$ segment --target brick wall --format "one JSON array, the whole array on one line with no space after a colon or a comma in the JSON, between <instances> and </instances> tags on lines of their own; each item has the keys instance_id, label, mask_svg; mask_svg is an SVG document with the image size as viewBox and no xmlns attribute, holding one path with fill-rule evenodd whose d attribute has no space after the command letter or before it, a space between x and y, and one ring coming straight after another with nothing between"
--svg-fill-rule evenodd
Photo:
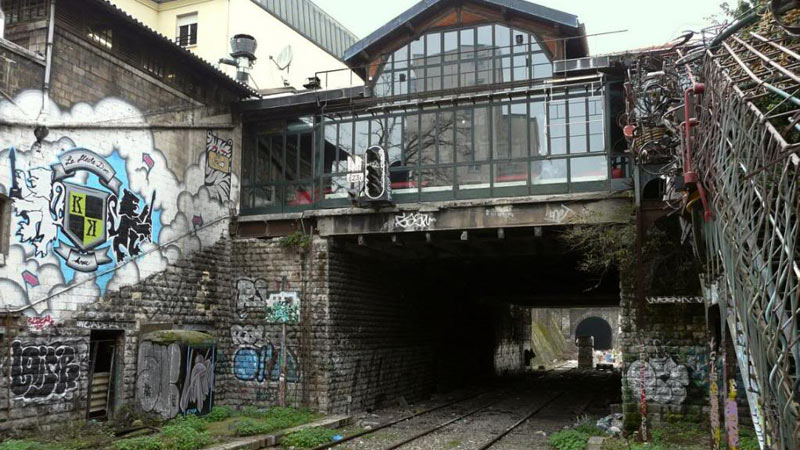
<instances>
[{"instance_id":1,"label":"brick wall","mask_svg":"<svg viewBox=\"0 0 800 450\"><path fill-rule=\"evenodd\" d=\"M66 31L58 29L54 43L51 96L59 106L68 108L79 102L95 103L107 97L115 97L135 105L143 111L186 109L198 104L189 97L149 76L146 72L127 63Z\"/></svg>"},{"instance_id":2,"label":"brick wall","mask_svg":"<svg viewBox=\"0 0 800 450\"><path fill-rule=\"evenodd\" d=\"M519 373L524 371L529 367L525 364L524 351L531 349L531 309L512 305L501 305L493 306L493 326L497 333L494 345L494 373L500 375Z\"/></svg>"},{"instance_id":3,"label":"brick wall","mask_svg":"<svg viewBox=\"0 0 800 450\"><path fill-rule=\"evenodd\" d=\"M28 89L41 89L43 83L45 67L41 60L26 50L11 43L0 40L0 90L6 94L13 97L22 91Z\"/></svg>"},{"instance_id":4,"label":"brick wall","mask_svg":"<svg viewBox=\"0 0 800 450\"><path fill-rule=\"evenodd\" d=\"M353 255L334 245L329 250L329 353L328 360L330 365L329 410L337 412L370 409L384 401L390 401L403 395L409 402L430 393L434 386L436 353L434 325L432 319L435 299L410 289L415 279L419 281L420 272L412 267Z\"/></svg>"},{"instance_id":5,"label":"brick wall","mask_svg":"<svg viewBox=\"0 0 800 450\"><path fill-rule=\"evenodd\" d=\"M695 420L707 420L708 388L708 351L705 344L707 337L704 306L700 304L680 304L644 305L643 317L645 322L638 326L636 321L637 305L634 296L628 291L623 291L621 307L621 332L620 341L624 360L623 371L623 408L626 418L625 427L635 431L641 419L639 398L641 392L642 366L644 362L644 380L647 399L648 421L655 424L664 421L670 416L680 416Z\"/></svg>"},{"instance_id":6,"label":"brick wall","mask_svg":"<svg viewBox=\"0 0 800 450\"><path fill-rule=\"evenodd\" d=\"M2 325L6 327L6 334L0 341L0 361L5 361L0 367L0 435L7 436L26 428L38 428L44 431L59 429L66 422L84 417L86 392L85 374L88 366L88 330L59 328L57 334L51 330L44 332L29 332L26 317L20 315L4 317Z\"/></svg>"},{"instance_id":7,"label":"brick wall","mask_svg":"<svg viewBox=\"0 0 800 450\"><path fill-rule=\"evenodd\" d=\"M233 245L232 263L235 269L230 292L231 311L227 328L221 330L219 337L226 364L221 368L219 381L225 386L224 403L234 406L250 406L265 407L281 403L281 395L285 396L285 404L297 406L302 405L316 409L325 409L326 399L324 388L325 375L323 360L327 355L315 344L324 338L325 329L326 299L324 292L326 270L325 263L327 242L317 239L309 249L284 247L279 240L264 241L256 240L236 240ZM296 316L291 314L285 324L276 323L276 317L265 314L264 300L280 293L300 301ZM286 357L285 380L285 394L281 393L281 360ZM255 371L251 362L264 363L264 372Z\"/></svg>"}]
</instances>

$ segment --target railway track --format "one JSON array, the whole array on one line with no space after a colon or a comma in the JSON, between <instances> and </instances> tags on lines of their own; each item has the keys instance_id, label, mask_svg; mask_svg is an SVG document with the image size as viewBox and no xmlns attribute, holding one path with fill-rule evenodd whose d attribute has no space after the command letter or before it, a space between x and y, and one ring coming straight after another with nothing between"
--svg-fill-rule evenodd
<instances>
[{"instance_id":1,"label":"railway track","mask_svg":"<svg viewBox=\"0 0 800 450\"><path fill-rule=\"evenodd\" d=\"M379 425L371 429L347 436L343 439L316 447L312 450L321 450L338 447L357 438L371 435L379 431L384 430L443 409L485 396L492 397L489 401L478 405L464 412L460 412L454 417L437 423L400 440L382 448L382 450L395 450L418 441L423 438L436 433L473 416L487 410L504 401L508 401L510 391L486 391L467 396L432 407L423 411L401 417ZM486 450L493 447L524 424L538 415L549 406L563 397L566 393L562 391L556 391L543 402L534 408L526 411L523 416L484 443L479 446L476 450ZM581 402L575 411L578 415L582 414L593 400L592 398ZM563 368L563 364L537 374L537 379L544 377L554 371ZM570 372L571 368L565 371Z\"/></svg>"}]
</instances>

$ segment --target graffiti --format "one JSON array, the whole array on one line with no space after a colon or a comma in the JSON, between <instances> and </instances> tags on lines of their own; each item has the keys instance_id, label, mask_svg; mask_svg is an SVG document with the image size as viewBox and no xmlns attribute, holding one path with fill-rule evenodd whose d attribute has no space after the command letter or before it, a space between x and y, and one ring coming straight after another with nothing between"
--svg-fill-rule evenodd
<instances>
[{"instance_id":1,"label":"graffiti","mask_svg":"<svg viewBox=\"0 0 800 450\"><path fill-rule=\"evenodd\" d=\"M109 235L113 237L113 243L112 247L116 255L117 261L122 261L127 257L135 257L141 254L141 243L152 240L152 211L148 205L144 206L139 213L140 201L137 196L127 189L124 189L123 197L119 204L118 209L112 207L111 212L115 219L109 231ZM155 204L155 190L150 204Z\"/></svg>"},{"instance_id":2,"label":"graffiti","mask_svg":"<svg viewBox=\"0 0 800 450\"><path fill-rule=\"evenodd\" d=\"M214 348L208 349L204 352L187 347L186 369L185 376L183 380L183 388L180 406L185 415L194 410L194 414L203 415L209 413L212 409L214 385L215 353Z\"/></svg>"},{"instance_id":3,"label":"graffiti","mask_svg":"<svg viewBox=\"0 0 800 450\"><path fill-rule=\"evenodd\" d=\"M565 222L576 214L575 211L563 204L558 208L553 208L548 204L546 208L545 219L546 221L560 224Z\"/></svg>"},{"instance_id":4,"label":"graffiti","mask_svg":"<svg viewBox=\"0 0 800 450\"><path fill-rule=\"evenodd\" d=\"M47 402L55 398L70 399L78 387L78 381L80 374L80 364L75 346L59 342L47 344L24 344L19 341L13 341L11 349L11 378L10 389L15 399L32 402Z\"/></svg>"},{"instance_id":5,"label":"graffiti","mask_svg":"<svg viewBox=\"0 0 800 450\"><path fill-rule=\"evenodd\" d=\"M285 377L287 382L296 383L300 381L299 367L295 353L285 345L278 343L273 343L266 334L264 327L248 325L244 326L234 325L231 329L231 335L234 345L240 346L235 352L233 360L233 367L234 375L241 381L279 381L281 373L281 368L284 363L286 370Z\"/></svg>"},{"instance_id":6,"label":"graffiti","mask_svg":"<svg viewBox=\"0 0 800 450\"><path fill-rule=\"evenodd\" d=\"M89 320L79 320L75 323L78 328L98 330L132 330L136 327L134 322L104 322Z\"/></svg>"},{"instance_id":7,"label":"graffiti","mask_svg":"<svg viewBox=\"0 0 800 450\"><path fill-rule=\"evenodd\" d=\"M709 390L710 414L711 442L711 446L712 450L719 450L721 441L720 417L719 402L719 394L717 380L716 353L712 352L710 357ZM712 349L715 344L712 343Z\"/></svg>"},{"instance_id":8,"label":"graffiti","mask_svg":"<svg viewBox=\"0 0 800 450\"><path fill-rule=\"evenodd\" d=\"M738 407L737 402L737 384L735 379L728 380L729 390L725 403L725 418L726 434L728 438L728 450L737 450L739 447Z\"/></svg>"},{"instance_id":9,"label":"graffiti","mask_svg":"<svg viewBox=\"0 0 800 450\"><path fill-rule=\"evenodd\" d=\"M22 277L25 282L27 286L34 287L40 286L39 277L29 271L25 271L22 273Z\"/></svg>"},{"instance_id":10,"label":"graffiti","mask_svg":"<svg viewBox=\"0 0 800 450\"><path fill-rule=\"evenodd\" d=\"M508 205L506 206L496 206L492 208L487 208L485 211L485 215L488 217L494 217L508 219L514 218L513 205Z\"/></svg>"},{"instance_id":11,"label":"graffiti","mask_svg":"<svg viewBox=\"0 0 800 450\"><path fill-rule=\"evenodd\" d=\"M231 187L231 168L233 141L230 139L226 141L214 135L212 131L208 129L206 140L206 156L207 166L205 170L205 186L209 187L213 197L220 201L225 201L229 200Z\"/></svg>"},{"instance_id":12,"label":"graffiti","mask_svg":"<svg viewBox=\"0 0 800 450\"><path fill-rule=\"evenodd\" d=\"M634 390L640 390L643 386L646 400L664 404L681 404L685 401L687 394L686 388L690 383L688 370L685 365L677 364L672 357L652 357L645 361L640 359L631 364L628 373L628 378L634 386Z\"/></svg>"},{"instance_id":13,"label":"graffiti","mask_svg":"<svg viewBox=\"0 0 800 450\"><path fill-rule=\"evenodd\" d=\"M143 340L139 348L136 387L136 398L140 407L144 411L161 415L165 419L173 418L180 413L186 414L192 411L201 416L211 411L213 399L215 359L215 348L200 350L189 347L183 349L176 343L164 345Z\"/></svg>"},{"instance_id":14,"label":"graffiti","mask_svg":"<svg viewBox=\"0 0 800 450\"><path fill-rule=\"evenodd\" d=\"M109 236L115 236L114 241L117 261L122 261L126 256L117 249L120 240L128 244L128 256L137 256L139 243L150 238L152 223L136 229L141 232L134 241L128 238L131 230L129 212L130 204L138 205L139 199L125 188L122 204L119 210L113 207L122 184L111 164L106 159L86 149L78 148L66 152L58 156L58 162L49 168L35 168L27 171L27 175L19 169L13 175L20 185L20 198L14 204L16 214L21 218L17 234L21 242L33 245L35 256L44 258L60 235L65 237L53 251L64 260L67 267L80 272L94 272L101 266L111 263L107 247L99 249L107 240ZM97 179L99 189L69 182L68 179L92 173ZM145 207L144 215L150 217L149 207Z\"/></svg>"},{"instance_id":15,"label":"graffiti","mask_svg":"<svg viewBox=\"0 0 800 450\"><path fill-rule=\"evenodd\" d=\"M174 417L178 414L180 392L177 385L180 378L181 364L181 356L180 347L174 343L167 346L158 345L145 341L140 344L137 367L138 371L136 386L139 405L143 411L159 414L166 419Z\"/></svg>"},{"instance_id":16,"label":"graffiti","mask_svg":"<svg viewBox=\"0 0 800 450\"><path fill-rule=\"evenodd\" d=\"M9 127L0 138L0 192L6 192L14 198L11 234L0 239L10 243L5 265L0 268L0 309L34 309L38 316L48 311L55 319L59 310L70 310L95 301L108 291L131 285L160 272L180 258L218 241L228 223L215 220L228 215L230 205L237 203L238 192L230 188L239 181L230 170L219 178L206 178L209 155L203 148L194 153L190 165L171 168L169 155L183 150L169 141L165 153L156 147L153 131L149 129L69 129L69 123L124 121L146 123L144 116L133 106L119 99L107 98L92 104L80 103L65 111L50 101L50 119L66 125L31 145L31 127ZM41 109L42 92L26 91L10 102L0 99L0 107L9 118L25 119L36 116ZM211 157L211 166L222 168L216 155L230 156L228 142L219 142ZM111 270L111 266L123 260L125 264ZM67 289L81 283L80 291ZM175 161L184 161L186 155L180 155ZM199 136L208 137L204 129ZM160 248L161 241L170 243Z\"/></svg>"},{"instance_id":17,"label":"graffiti","mask_svg":"<svg viewBox=\"0 0 800 450\"><path fill-rule=\"evenodd\" d=\"M646 297L647 304L696 304L703 303L703 297L690 297L682 296L680 297L668 296L666 297Z\"/></svg>"},{"instance_id":18,"label":"graffiti","mask_svg":"<svg viewBox=\"0 0 800 450\"><path fill-rule=\"evenodd\" d=\"M233 364L234 374L239 381L256 381L260 382L269 381L277 382L281 377L281 366L285 357L286 371L285 380L290 383L297 383L300 379L297 359L293 351L272 343L268 343L260 347L244 347L237 349L234 355Z\"/></svg>"},{"instance_id":19,"label":"graffiti","mask_svg":"<svg viewBox=\"0 0 800 450\"><path fill-rule=\"evenodd\" d=\"M394 217L394 227L402 229L423 229L428 228L437 220L430 214L420 213L414 212L416 213L403 213Z\"/></svg>"},{"instance_id":20,"label":"graffiti","mask_svg":"<svg viewBox=\"0 0 800 450\"><path fill-rule=\"evenodd\" d=\"M260 279L255 280L244 278L236 281L236 310L241 318L246 318L251 311L256 310L259 314L263 313L267 323L276 323L295 324L299 322L300 298L297 292L285 291L269 292L268 288L269 284L266 280Z\"/></svg>"},{"instance_id":21,"label":"graffiti","mask_svg":"<svg viewBox=\"0 0 800 450\"><path fill-rule=\"evenodd\" d=\"M44 257L48 252L52 243L56 240L58 232L58 222L52 218L51 213L60 206L57 201L51 208L52 174L48 169L43 168L31 169L25 179L22 171L16 170L12 175L15 185L19 186L13 206L17 216L21 218L16 234L22 243L27 243L32 245L34 249L34 255L38 257ZM56 217L63 215L63 211L56 211ZM13 148L11 154L16 153Z\"/></svg>"},{"instance_id":22,"label":"graffiti","mask_svg":"<svg viewBox=\"0 0 800 450\"><path fill-rule=\"evenodd\" d=\"M27 320L28 326L33 330L40 331L48 327L55 326L55 322L49 314L43 317L28 317Z\"/></svg>"}]
</instances>

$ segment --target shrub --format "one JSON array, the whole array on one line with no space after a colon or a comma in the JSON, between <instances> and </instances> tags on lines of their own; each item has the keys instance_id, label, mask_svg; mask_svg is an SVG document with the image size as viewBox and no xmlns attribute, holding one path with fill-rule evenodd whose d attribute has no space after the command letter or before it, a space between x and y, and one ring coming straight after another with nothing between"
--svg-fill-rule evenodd
<instances>
[{"instance_id":1,"label":"shrub","mask_svg":"<svg viewBox=\"0 0 800 450\"><path fill-rule=\"evenodd\" d=\"M162 450L163 444L159 436L155 435L150 436L144 436L116 441L113 445L114 450Z\"/></svg>"},{"instance_id":2,"label":"shrub","mask_svg":"<svg viewBox=\"0 0 800 450\"><path fill-rule=\"evenodd\" d=\"M583 432L571 429L569 430L562 430L551 435L549 441L551 446L558 450L584 450L588 442L590 436Z\"/></svg>"},{"instance_id":3,"label":"shrub","mask_svg":"<svg viewBox=\"0 0 800 450\"><path fill-rule=\"evenodd\" d=\"M318 427L316 428L310 428L302 430L289 434L281 439L281 445L285 447L306 448L312 448L330 442L337 433L337 431L328 428Z\"/></svg>"},{"instance_id":4,"label":"shrub","mask_svg":"<svg viewBox=\"0 0 800 450\"><path fill-rule=\"evenodd\" d=\"M187 418L178 421L174 420L162 429L163 444L163 449L168 450L195 450L205 447L211 443L211 438L208 432L204 431L205 424L195 416L187 416Z\"/></svg>"},{"instance_id":5,"label":"shrub","mask_svg":"<svg viewBox=\"0 0 800 450\"><path fill-rule=\"evenodd\" d=\"M195 415L188 415L184 417L179 416L169 421L165 427L165 429L168 427L187 427L192 429L198 432L203 432L206 428L206 422L201 418Z\"/></svg>"},{"instance_id":6,"label":"shrub","mask_svg":"<svg viewBox=\"0 0 800 450\"><path fill-rule=\"evenodd\" d=\"M603 430L599 428L594 424L590 422L585 422L574 428L575 430L586 434L589 436L606 436L606 434Z\"/></svg>"},{"instance_id":7,"label":"shrub","mask_svg":"<svg viewBox=\"0 0 800 450\"><path fill-rule=\"evenodd\" d=\"M289 428L307 423L316 417L311 411L284 407L276 407L263 412L253 413L247 409L242 412L243 418L235 422L234 427L235 431L238 436L248 436L260 434L266 434L278 430Z\"/></svg>"},{"instance_id":8,"label":"shrub","mask_svg":"<svg viewBox=\"0 0 800 450\"><path fill-rule=\"evenodd\" d=\"M231 407L226 406L215 406L210 413L203 417L204 420L208 422L216 422L224 420L232 416L233 412Z\"/></svg>"},{"instance_id":9,"label":"shrub","mask_svg":"<svg viewBox=\"0 0 800 450\"><path fill-rule=\"evenodd\" d=\"M233 423L236 436L251 436L261 434L265 434L275 430L262 421L257 420L250 417L245 417Z\"/></svg>"}]
</instances>

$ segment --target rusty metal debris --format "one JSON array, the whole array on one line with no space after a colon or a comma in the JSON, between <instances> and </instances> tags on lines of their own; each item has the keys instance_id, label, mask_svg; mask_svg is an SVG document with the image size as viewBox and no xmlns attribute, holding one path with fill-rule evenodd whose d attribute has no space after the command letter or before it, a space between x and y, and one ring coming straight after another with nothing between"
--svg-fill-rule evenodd
<instances>
[{"instance_id":1,"label":"rusty metal debris","mask_svg":"<svg viewBox=\"0 0 800 450\"><path fill-rule=\"evenodd\" d=\"M686 42L683 46L656 54L643 54L629 73L626 102L625 133L640 169L666 179L665 202L692 224L696 245L706 264L705 280L707 293L714 292L732 335L746 392L762 447L800 448L800 250L800 189L798 185L800 158L800 39L792 35L800 14L800 1L773 1L770 8L755 9L731 27L705 30L702 39Z\"/></svg>"}]
</instances>

